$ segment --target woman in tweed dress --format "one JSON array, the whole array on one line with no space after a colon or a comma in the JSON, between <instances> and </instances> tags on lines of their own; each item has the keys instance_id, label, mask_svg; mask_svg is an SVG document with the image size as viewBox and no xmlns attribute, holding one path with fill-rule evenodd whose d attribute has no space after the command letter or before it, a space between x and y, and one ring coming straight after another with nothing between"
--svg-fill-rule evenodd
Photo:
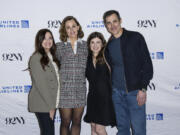
<instances>
[{"instance_id":1,"label":"woman in tweed dress","mask_svg":"<svg viewBox=\"0 0 180 135\"><path fill-rule=\"evenodd\" d=\"M86 88L85 71L88 53L87 46L86 42L81 40L81 39L84 35L84 34L80 25L78 21L72 16L69 16L65 17L61 25L60 30L60 38L62 42L58 43L57 44L57 58L59 59L60 63L61 86L60 91L60 102L59 104L61 121L60 132L61 135L69 135L70 132L71 134L72 135L80 135L81 124L81 120L84 109L84 107L86 103ZM70 127L71 121L72 122L71 129Z\"/></svg>"}]
</instances>

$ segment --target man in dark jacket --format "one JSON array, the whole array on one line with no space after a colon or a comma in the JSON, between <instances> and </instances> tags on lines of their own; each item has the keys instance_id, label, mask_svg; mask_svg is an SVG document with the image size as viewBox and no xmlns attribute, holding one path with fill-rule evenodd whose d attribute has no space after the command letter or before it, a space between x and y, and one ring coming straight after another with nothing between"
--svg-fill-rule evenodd
<instances>
[{"instance_id":1,"label":"man in dark jacket","mask_svg":"<svg viewBox=\"0 0 180 135\"><path fill-rule=\"evenodd\" d=\"M120 16L118 12L114 10L109 11L105 12L103 18L105 26L107 30L111 35L111 36L105 49L105 57L107 62L111 68L112 88L112 95L113 103L115 108L117 125L118 132L117 135L130 135L130 128L131 126L133 135L146 135L146 110L145 106L146 100L146 93L147 87L149 83L153 76L153 70L152 63L148 49L144 38L141 34L137 32L129 31L121 27L121 20Z\"/></svg>"}]
</instances>

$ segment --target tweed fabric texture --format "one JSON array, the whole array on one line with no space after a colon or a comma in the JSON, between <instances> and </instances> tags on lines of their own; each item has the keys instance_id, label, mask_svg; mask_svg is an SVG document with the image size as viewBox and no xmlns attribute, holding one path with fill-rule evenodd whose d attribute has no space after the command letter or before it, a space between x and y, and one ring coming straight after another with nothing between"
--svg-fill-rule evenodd
<instances>
[{"instance_id":1,"label":"tweed fabric texture","mask_svg":"<svg viewBox=\"0 0 180 135\"><path fill-rule=\"evenodd\" d=\"M61 65L60 68L60 77L61 75L60 82L60 87L61 85L60 91L60 95L59 108L75 108L82 107L86 105L86 87L85 72L87 60L88 53L87 44L85 41L80 40L80 42L78 39L77 46L77 52L75 55L72 48L70 42L60 42L56 44L57 46L57 57L59 60Z\"/></svg>"}]
</instances>

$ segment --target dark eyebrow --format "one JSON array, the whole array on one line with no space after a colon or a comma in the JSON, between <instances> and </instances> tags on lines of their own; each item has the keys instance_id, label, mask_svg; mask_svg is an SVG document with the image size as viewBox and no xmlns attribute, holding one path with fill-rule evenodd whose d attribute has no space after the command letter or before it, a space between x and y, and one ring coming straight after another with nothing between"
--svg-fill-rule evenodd
<instances>
[{"instance_id":1,"label":"dark eyebrow","mask_svg":"<svg viewBox=\"0 0 180 135\"><path fill-rule=\"evenodd\" d=\"M106 25L108 23L112 23L110 21L106 21Z\"/></svg>"}]
</instances>

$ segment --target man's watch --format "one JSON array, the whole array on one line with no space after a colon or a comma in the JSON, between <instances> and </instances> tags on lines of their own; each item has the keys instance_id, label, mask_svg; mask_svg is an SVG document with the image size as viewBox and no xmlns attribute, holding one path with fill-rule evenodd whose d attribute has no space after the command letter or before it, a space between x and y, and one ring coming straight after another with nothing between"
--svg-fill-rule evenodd
<instances>
[{"instance_id":1,"label":"man's watch","mask_svg":"<svg viewBox=\"0 0 180 135\"><path fill-rule=\"evenodd\" d=\"M146 92L148 90L144 88L143 87L141 91L144 92Z\"/></svg>"}]
</instances>

